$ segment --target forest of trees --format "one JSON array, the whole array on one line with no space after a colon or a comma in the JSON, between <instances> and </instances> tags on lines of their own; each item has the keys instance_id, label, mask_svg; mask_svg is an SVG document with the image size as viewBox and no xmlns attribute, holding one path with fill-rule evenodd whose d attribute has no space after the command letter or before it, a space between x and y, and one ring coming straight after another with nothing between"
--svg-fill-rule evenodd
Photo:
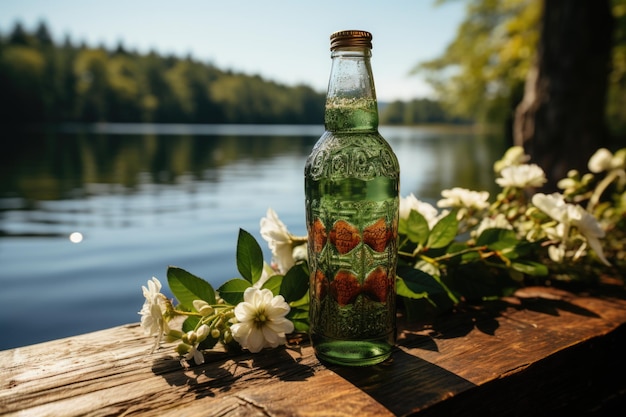
<instances>
[{"instance_id":1,"label":"forest of trees","mask_svg":"<svg viewBox=\"0 0 626 417\"><path fill-rule=\"evenodd\" d=\"M260 77L224 71L189 57L160 56L155 53L141 54L126 50L121 44L114 50L75 44L68 37L61 45L55 44L47 25L42 21L34 31L29 32L18 22L10 32L0 36L0 117L3 123L20 124L28 123L87 122L238 123L322 123L325 95L306 86L287 86L265 80Z\"/></svg>"},{"instance_id":2,"label":"forest of trees","mask_svg":"<svg viewBox=\"0 0 626 417\"><path fill-rule=\"evenodd\" d=\"M45 22L41 22L33 31L29 31L18 21L9 33L0 34L0 120L6 124L77 122L149 122L172 123L260 123L315 124L323 123L325 92L318 92L305 85L292 87L269 81L257 76L221 70L210 64L197 61L190 57L161 56L154 52L143 54L127 50L121 44L114 50L74 43L68 36L62 44L56 44ZM451 123L465 122L468 118L450 117L435 100L417 99L409 102L396 101L387 105L381 102L381 123L392 124Z\"/></svg>"},{"instance_id":3,"label":"forest of trees","mask_svg":"<svg viewBox=\"0 0 626 417\"><path fill-rule=\"evenodd\" d=\"M427 124L448 123L452 124L471 123L471 119L457 115L451 115L438 101L426 98L421 98L408 101L403 101L399 100L383 105L380 114L380 123L387 125L408 125Z\"/></svg>"},{"instance_id":4,"label":"forest of trees","mask_svg":"<svg viewBox=\"0 0 626 417\"><path fill-rule=\"evenodd\" d=\"M436 94L436 100L424 98L380 104L380 124L405 125L428 123L481 123L503 126L512 144L514 133L528 139L552 126L557 136L565 123L601 117L602 128L619 140L626 137L626 3L622 0L598 0L581 5L567 0L465 0L467 11L455 37L441 56L417 66L416 71L426 76ZM287 86L252 75L226 71L191 57L161 56L154 52L143 54L128 50L121 44L113 50L83 44L66 37L65 41L55 43L44 21L30 31L18 22L11 29L0 33L0 119L5 123L112 122L211 123L270 123L311 124L323 123L324 93L305 85ZM590 132L588 142L595 147L602 142L600 135ZM541 106L553 106L560 101L566 107L543 111ZM532 90L532 74L542 77ZM547 113L560 115L560 121L547 117ZM582 129L571 125L572 135ZM566 135L563 140L571 144L573 139ZM534 105L530 100L529 92L535 95Z\"/></svg>"}]
</instances>

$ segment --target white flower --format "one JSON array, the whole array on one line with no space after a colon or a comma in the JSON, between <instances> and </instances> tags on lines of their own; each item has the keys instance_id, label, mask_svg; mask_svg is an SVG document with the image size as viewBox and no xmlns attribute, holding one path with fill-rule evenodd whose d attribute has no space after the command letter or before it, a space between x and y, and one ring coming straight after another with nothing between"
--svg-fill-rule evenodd
<instances>
[{"instance_id":1,"label":"white flower","mask_svg":"<svg viewBox=\"0 0 626 417\"><path fill-rule=\"evenodd\" d=\"M152 279L147 282L148 286L149 287L143 286L142 287L143 294L147 301L155 302L156 299L160 296L160 292L162 285L156 277L152 277Z\"/></svg>"},{"instance_id":2,"label":"white flower","mask_svg":"<svg viewBox=\"0 0 626 417\"><path fill-rule=\"evenodd\" d=\"M489 197L489 193L485 191L478 192L458 187L453 187L455 188L443 190L441 193L444 199L438 201L436 206L441 207L460 208L464 207L470 209L483 209L489 206L487 200Z\"/></svg>"},{"instance_id":3,"label":"white flower","mask_svg":"<svg viewBox=\"0 0 626 417\"><path fill-rule=\"evenodd\" d=\"M575 206L571 205L568 215L572 223L586 239L589 245L604 264L610 267L610 264L603 254L602 246L599 239L604 237L605 233L596 219L582 207L578 205Z\"/></svg>"},{"instance_id":4,"label":"white flower","mask_svg":"<svg viewBox=\"0 0 626 417\"><path fill-rule=\"evenodd\" d=\"M495 162L494 165L494 171L499 174L505 167L520 165L525 163L531 158L525 154L523 147L519 146L513 146L506 151L502 159Z\"/></svg>"},{"instance_id":5,"label":"white flower","mask_svg":"<svg viewBox=\"0 0 626 417\"><path fill-rule=\"evenodd\" d=\"M567 204L561 194L555 193L548 195L540 193L536 193L531 200L533 205L534 205L555 220L562 222L567 222Z\"/></svg>"},{"instance_id":6,"label":"white flower","mask_svg":"<svg viewBox=\"0 0 626 417\"><path fill-rule=\"evenodd\" d=\"M142 315L141 320L141 326L144 331L145 335L156 335L160 334L163 328L163 312L161 308L159 303L153 303L147 300L146 300L143 305L141 310L138 314Z\"/></svg>"},{"instance_id":7,"label":"white flower","mask_svg":"<svg viewBox=\"0 0 626 417\"><path fill-rule=\"evenodd\" d=\"M148 281L148 287L142 285L143 294L145 298L145 301L139 314L141 315L141 326L145 334L150 335L156 335L157 337L152 352L159 346L161 338L167 326L164 320L163 315L165 308L164 304L165 296L160 293L162 286L160 282L157 278L154 277Z\"/></svg>"},{"instance_id":8,"label":"white flower","mask_svg":"<svg viewBox=\"0 0 626 417\"><path fill-rule=\"evenodd\" d=\"M250 287L244 291L244 301L238 304L233 311L238 322L231 326L232 336L244 348L255 353L266 347L275 347L286 343L286 334L291 333L294 329L293 323L284 317L289 313L290 308L282 296L274 296L269 289L260 289Z\"/></svg>"},{"instance_id":9,"label":"white flower","mask_svg":"<svg viewBox=\"0 0 626 417\"><path fill-rule=\"evenodd\" d=\"M570 226L576 227L580 233L604 264L610 265L603 253L602 246L599 239L604 237L605 233L600 226L599 222L581 206L566 203L563 196L557 193L549 195L538 193L532 197L532 203L538 208L555 220L564 224L565 229L559 231L564 240L567 238L568 231Z\"/></svg>"},{"instance_id":10,"label":"white flower","mask_svg":"<svg viewBox=\"0 0 626 417\"><path fill-rule=\"evenodd\" d=\"M494 228L501 229L513 230L513 227L507 219L503 213L498 213L494 218L488 217L483 218L481 222L476 230L476 236L480 236L484 230L490 229Z\"/></svg>"},{"instance_id":11,"label":"white flower","mask_svg":"<svg viewBox=\"0 0 626 417\"><path fill-rule=\"evenodd\" d=\"M260 234L267 242L273 256L273 260L282 274L286 273L295 263L293 255L293 240L291 235L284 224L278 217L276 213L272 208L268 208L266 216L260 220Z\"/></svg>"},{"instance_id":12,"label":"white flower","mask_svg":"<svg viewBox=\"0 0 626 417\"><path fill-rule=\"evenodd\" d=\"M399 217L402 219L408 219L411 211L414 210L421 214L427 221L431 228L439 219L439 214L437 209L429 203L418 200L412 192L408 197L400 198L399 207Z\"/></svg>"},{"instance_id":13,"label":"white flower","mask_svg":"<svg viewBox=\"0 0 626 417\"><path fill-rule=\"evenodd\" d=\"M197 349L197 346L191 346L188 352L184 357L185 357L185 359L189 360L193 359L196 364L196 365L200 365L204 363L204 356L201 351Z\"/></svg>"},{"instance_id":14,"label":"white flower","mask_svg":"<svg viewBox=\"0 0 626 417\"><path fill-rule=\"evenodd\" d=\"M591 157L588 162L588 167L591 172L595 173L599 173L611 169L613 155L608 149L604 148L600 148Z\"/></svg>"},{"instance_id":15,"label":"white flower","mask_svg":"<svg viewBox=\"0 0 626 417\"><path fill-rule=\"evenodd\" d=\"M501 177L496 179L497 184L503 187L514 187L518 188L535 187L540 187L547 181L543 170L537 164L523 164L525 165L509 166L503 169L500 173Z\"/></svg>"}]
</instances>

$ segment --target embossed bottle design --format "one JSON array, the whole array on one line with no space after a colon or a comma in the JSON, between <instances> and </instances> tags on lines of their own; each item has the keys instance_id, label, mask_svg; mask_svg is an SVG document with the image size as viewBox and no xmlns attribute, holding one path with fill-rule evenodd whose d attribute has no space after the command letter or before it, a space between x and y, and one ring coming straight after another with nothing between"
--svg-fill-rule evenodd
<instances>
[{"instance_id":1,"label":"embossed bottle design","mask_svg":"<svg viewBox=\"0 0 626 417\"><path fill-rule=\"evenodd\" d=\"M318 358L329 362L346 365L369 365L378 363L388 358L395 343L395 276L397 257L397 231L399 200L399 166L395 155L389 145L379 133L376 96L370 64L372 34L362 31L341 31L331 35L332 66L325 110L325 132L314 147L306 163L305 174L306 216L309 240L310 292L310 337Z\"/></svg>"}]
</instances>

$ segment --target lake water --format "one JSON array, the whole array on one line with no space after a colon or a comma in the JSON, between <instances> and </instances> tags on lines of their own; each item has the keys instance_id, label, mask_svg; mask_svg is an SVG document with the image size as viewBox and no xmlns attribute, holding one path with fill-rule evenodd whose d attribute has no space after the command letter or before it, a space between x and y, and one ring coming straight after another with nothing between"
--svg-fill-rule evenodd
<instances>
[{"instance_id":1,"label":"lake water","mask_svg":"<svg viewBox=\"0 0 626 417\"><path fill-rule=\"evenodd\" d=\"M305 234L303 172L306 157L323 130L323 126L147 125L99 125L91 126L67 126L58 132L19 134L4 138L0 166L0 350L74 335L138 321L143 299L141 288L153 275L166 284L166 266L179 266L217 285L238 275L234 258L239 227L255 235L269 262L270 254L259 233L259 221L272 206L293 234ZM432 203L440 199L440 190L457 186L479 190L497 191L491 165L505 152L504 138L460 128L383 127L379 129L399 157L401 172L401 196L413 193L419 198ZM83 240L74 244L69 237L77 231Z\"/></svg>"}]
</instances>

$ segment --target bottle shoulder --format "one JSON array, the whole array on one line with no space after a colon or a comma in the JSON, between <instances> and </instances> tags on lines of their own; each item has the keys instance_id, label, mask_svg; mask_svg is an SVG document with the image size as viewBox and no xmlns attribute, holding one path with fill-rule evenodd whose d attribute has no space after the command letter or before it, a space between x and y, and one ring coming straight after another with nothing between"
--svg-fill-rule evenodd
<instances>
[{"instance_id":1,"label":"bottle shoulder","mask_svg":"<svg viewBox=\"0 0 626 417\"><path fill-rule=\"evenodd\" d=\"M397 158L390 145L377 131L361 132L336 132L326 131L317 142L307 160L305 167L305 174L311 178L350 177L368 180L376 177L399 178L399 166Z\"/></svg>"}]
</instances>

